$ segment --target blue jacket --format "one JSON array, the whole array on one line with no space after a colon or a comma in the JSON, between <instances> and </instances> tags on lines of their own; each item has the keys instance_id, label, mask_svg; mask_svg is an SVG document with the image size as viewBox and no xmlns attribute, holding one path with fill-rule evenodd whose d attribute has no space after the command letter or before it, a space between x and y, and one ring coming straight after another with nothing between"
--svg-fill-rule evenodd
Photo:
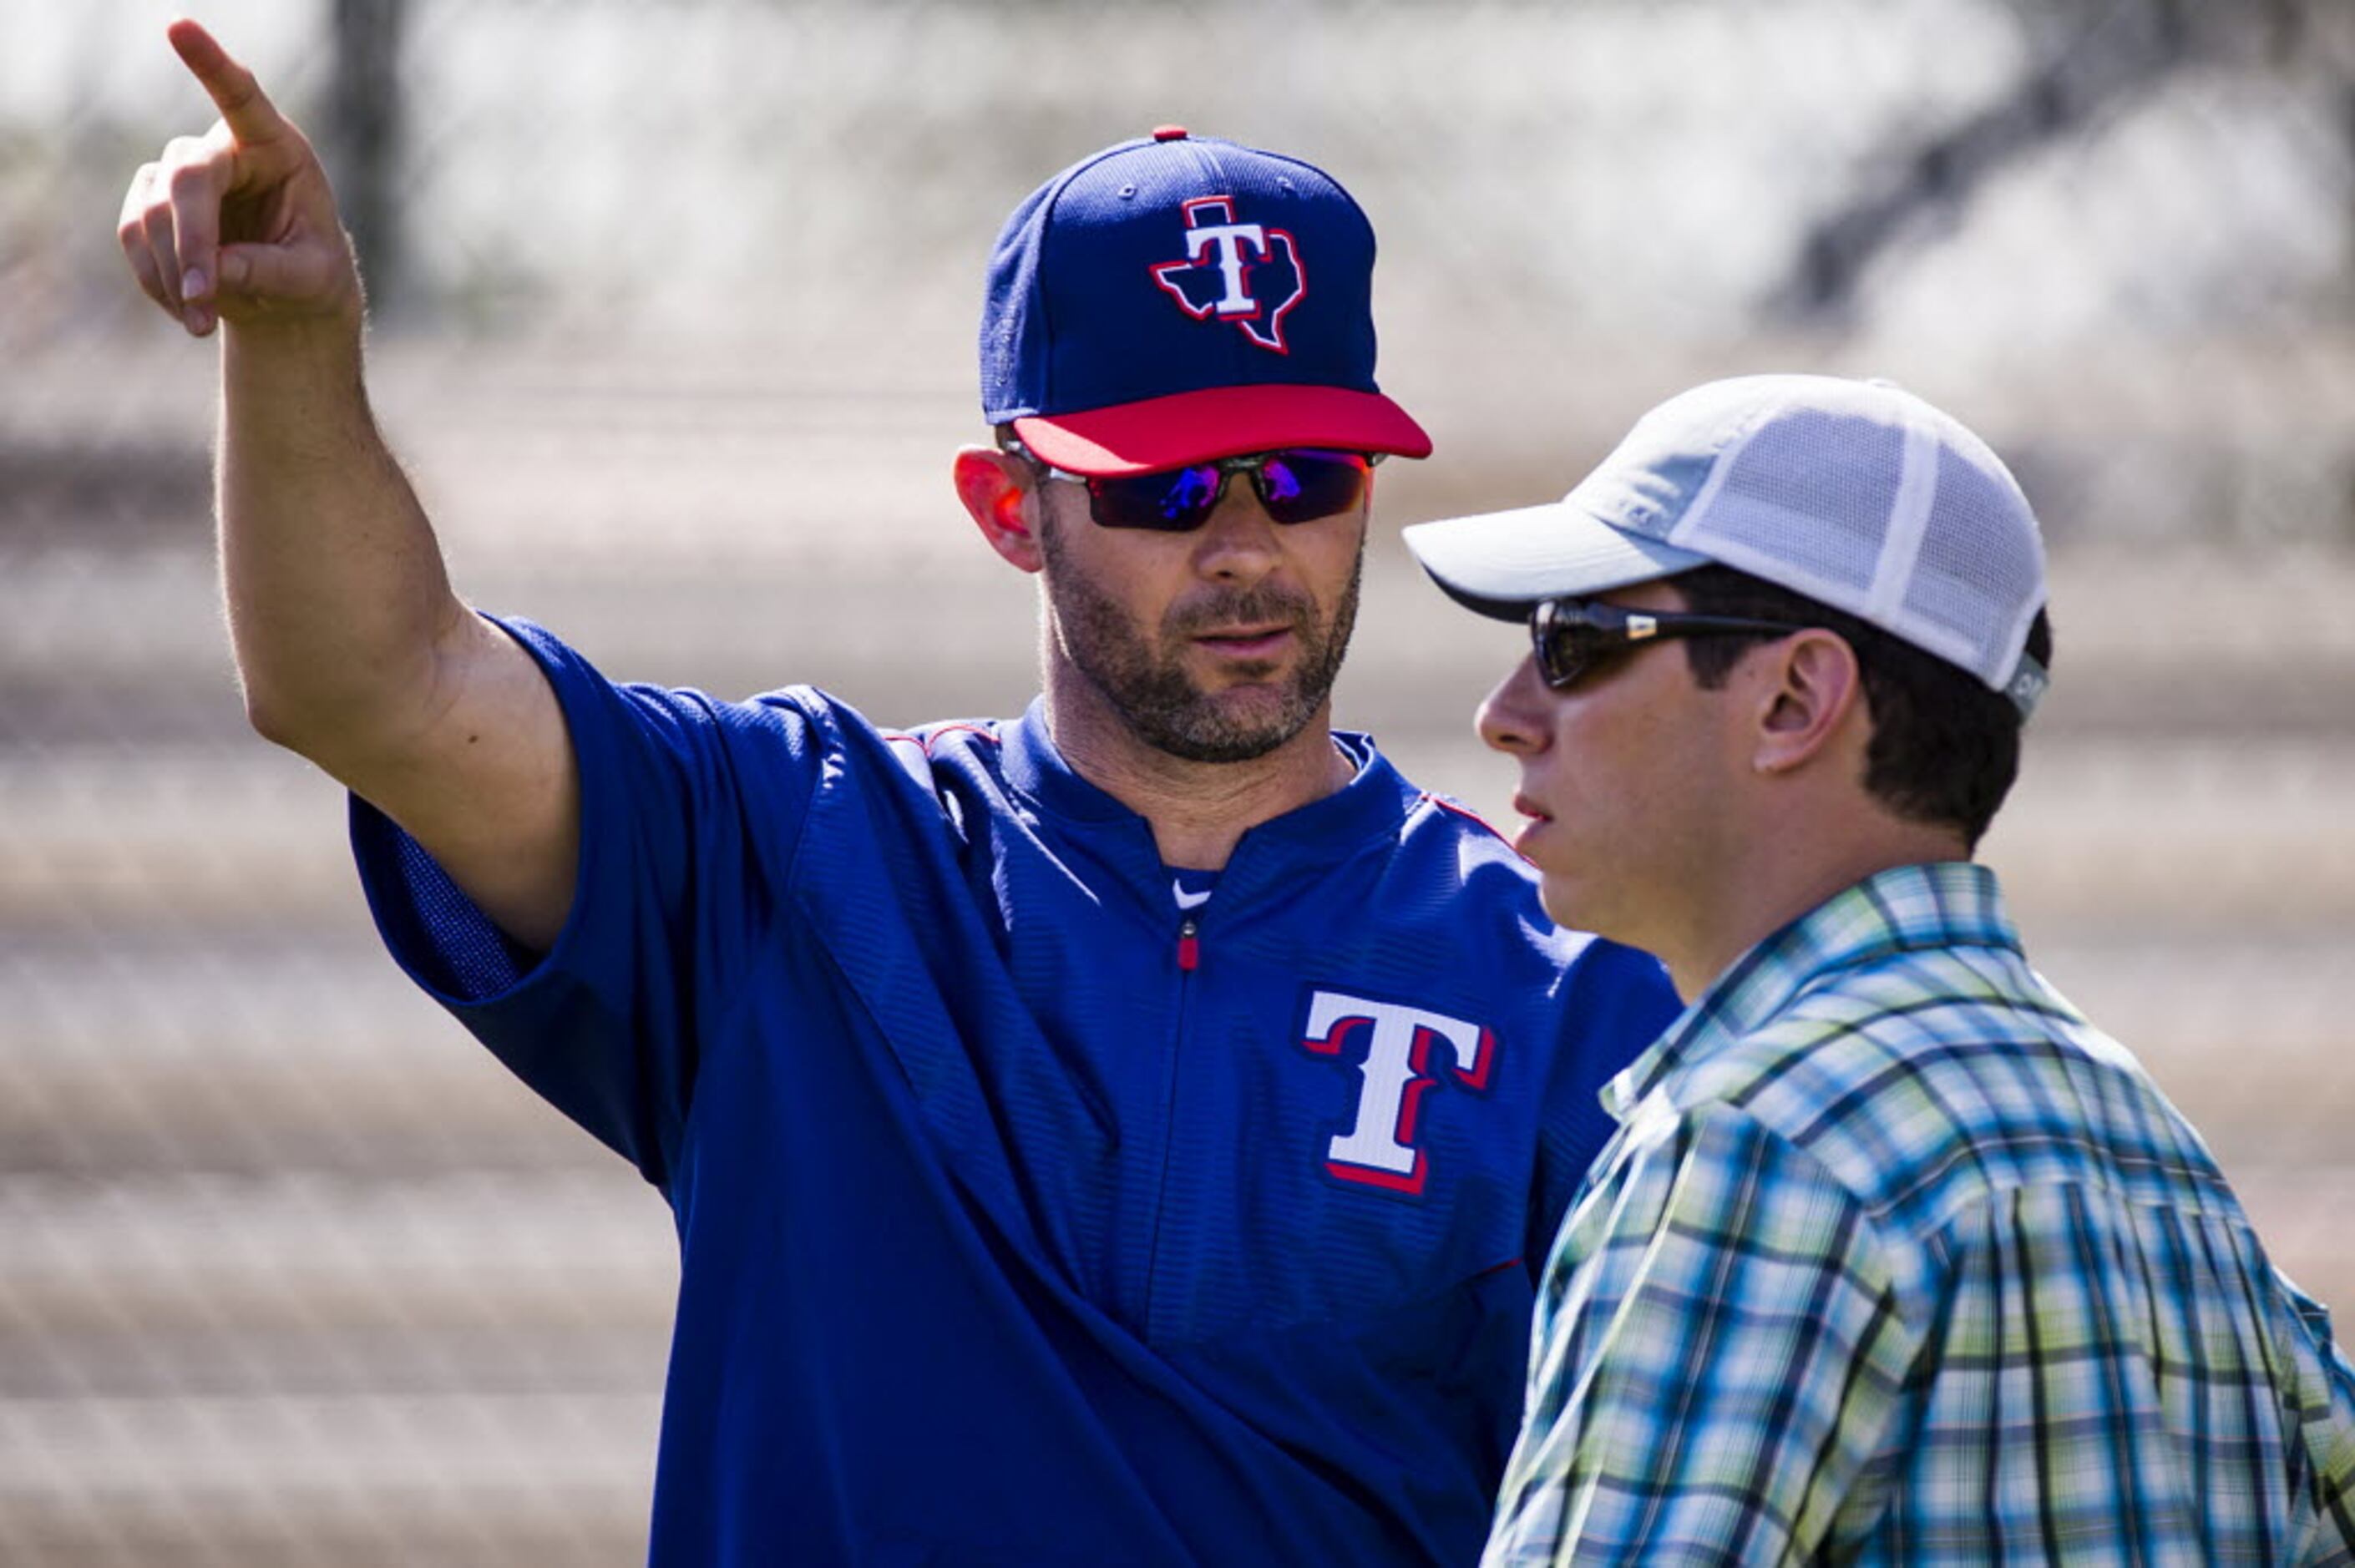
<instances>
[{"instance_id":1,"label":"blue jacket","mask_svg":"<svg viewBox=\"0 0 2355 1568\"><path fill-rule=\"evenodd\" d=\"M400 962L533 1088L638 1166L673 1206L683 1255L652 1530L655 1562L1076 1564L1470 1563L1477 1556L1519 1414L1532 1283L1572 1194L1611 1127L1595 1094L1678 1010L1653 959L1550 925L1527 867L1483 823L1406 783L1363 736L1342 736L1355 781L1245 835L1205 906L1181 915L1146 822L1063 764L1041 715L891 735L807 688L724 705L697 694L611 684L544 630L513 625L555 683L580 760L583 816L578 889L568 926L544 959L515 950L396 826L356 801L354 840L380 929Z\"/></svg>"}]
</instances>

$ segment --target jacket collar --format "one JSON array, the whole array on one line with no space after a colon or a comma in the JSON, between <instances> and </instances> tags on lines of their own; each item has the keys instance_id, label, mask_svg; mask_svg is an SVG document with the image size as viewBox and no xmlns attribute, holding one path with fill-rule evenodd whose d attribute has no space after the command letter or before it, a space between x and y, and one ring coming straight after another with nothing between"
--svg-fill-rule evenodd
<instances>
[{"instance_id":1,"label":"jacket collar","mask_svg":"<svg viewBox=\"0 0 2355 1568\"><path fill-rule=\"evenodd\" d=\"M1357 768L1351 779L1339 789L1248 830L1220 879L1220 899L1232 903L1261 881L1281 879L1308 866L1334 863L1361 850L1369 841L1394 842L1407 814L1421 797L1378 751L1370 735L1337 730L1333 741ZM1139 840L1150 859L1149 876L1158 885L1161 867L1146 819L1075 771L1053 744L1042 696L1035 699L1019 720L1002 726L1004 778L1010 787L1066 828L1092 828Z\"/></svg>"}]
</instances>

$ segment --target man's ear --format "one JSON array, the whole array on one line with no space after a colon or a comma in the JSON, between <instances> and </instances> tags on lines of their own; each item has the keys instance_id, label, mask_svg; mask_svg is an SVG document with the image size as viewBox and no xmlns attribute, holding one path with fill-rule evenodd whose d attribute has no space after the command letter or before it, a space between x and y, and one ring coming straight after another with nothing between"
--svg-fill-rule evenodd
<instances>
[{"instance_id":1,"label":"man's ear","mask_svg":"<svg viewBox=\"0 0 2355 1568\"><path fill-rule=\"evenodd\" d=\"M958 497L992 548L1005 559L1024 572L1038 573L1043 565L1043 554L1038 539L1039 492L1020 459L993 448L967 445L956 451L953 472Z\"/></svg>"},{"instance_id":2,"label":"man's ear","mask_svg":"<svg viewBox=\"0 0 2355 1568\"><path fill-rule=\"evenodd\" d=\"M1821 628L1803 630L1755 652L1759 662L1753 766L1761 773L1784 773L1801 768L1831 747L1848 726L1851 714L1864 717L1860 672L1854 652L1845 640Z\"/></svg>"}]
</instances>

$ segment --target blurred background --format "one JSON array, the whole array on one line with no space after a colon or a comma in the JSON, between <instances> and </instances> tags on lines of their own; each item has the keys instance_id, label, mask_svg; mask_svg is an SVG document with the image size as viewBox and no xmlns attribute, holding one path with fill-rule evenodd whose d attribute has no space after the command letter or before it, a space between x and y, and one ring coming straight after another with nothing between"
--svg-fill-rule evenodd
<instances>
[{"instance_id":1,"label":"blurred background","mask_svg":"<svg viewBox=\"0 0 2355 1568\"><path fill-rule=\"evenodd\" d=\"M2049 529L2059 657L2020 786L1987 845L2046 974L2140 1055L2208 1135L2287 1272L2355 1323L2355 7L2337 0L1595 0L1554 5L1405 0L856 4L837 0L218 0L195 7L323 145L373 280L375 397L472 599L553 625L614 673L740 694L806 679L893 723L1018 711L1035 683L1031 587L977 544L949 491L950 451L980 433L971 348L986 248L1011 206L1065 163L1163 121L1307 155L1348 183L1378 224L1383 384L1434 431L1435 461L1385 467L1364 614L1340 705L1422 781L1505 816L1511 770L1472 741L1471 707L1520 646L1418 581L1395 524L1558 494L1657 398L1708 376L1774 368L1891 376L1965 418L2011 459ZM380 957L346 863L338 790L244 729L213 587L206 458L216 361L136 294L112 232L133 169L212 116L163 40L161 4L0 0L0 1562L26 1563L626 1563L641 1558L676 1261L666 1208L632 1171L516 1086Z\"/></svg>"}]
</instances>

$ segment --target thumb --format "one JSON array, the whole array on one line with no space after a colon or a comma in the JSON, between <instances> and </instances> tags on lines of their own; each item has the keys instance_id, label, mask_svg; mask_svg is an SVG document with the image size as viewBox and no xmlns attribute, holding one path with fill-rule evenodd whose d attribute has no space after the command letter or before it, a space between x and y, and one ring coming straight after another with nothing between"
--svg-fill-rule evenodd
<instances>
[{"instance_id":1,"label":"thumb","mask_svg":"<svg viewBox=\"0 0 2355 1568\"><path fill-rule=\"evenodd\" d=\"M282 245L247 243L221 247L216 268L224 302L241 301L268 305L325 307L336 303L348 255L338 256L336 247L314 243Z\"/></svg>"}]
</instances>

